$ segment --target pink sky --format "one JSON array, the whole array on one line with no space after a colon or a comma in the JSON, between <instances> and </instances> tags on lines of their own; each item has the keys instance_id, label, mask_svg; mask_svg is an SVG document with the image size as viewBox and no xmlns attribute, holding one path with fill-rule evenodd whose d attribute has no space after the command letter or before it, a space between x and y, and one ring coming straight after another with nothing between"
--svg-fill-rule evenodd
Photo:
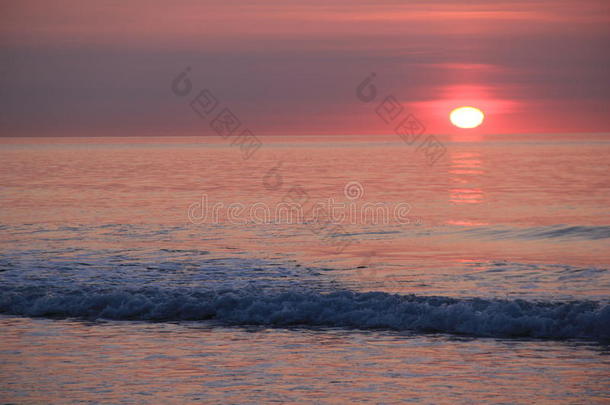
<instances>
[{"instance_id":1,"label":"pink sky","mask_svg":"<svg viewBox=\"0 0 610 405\"><path fill-rule=\"evenodd\" d=\"M610 66L610 2L601 0L409 1L239 1L101 1L93 3L76 1L25 1L0 3L0 51L2 55L0 134L4 136L35 135L212 135L207 123L193 116L186 101L177 99L170 90L170 81L188 65L195 88L208 88L256 134L365 134L392 133L392 128L375 115L375 105L362 103L355 96L355 87L373 71L380 100L391 94L433 134L461 133L448 122L449 110L461 105L475 105L488 115L483 125L470 133L569 133L610 131L610 81L607 77Z\"/></svg>"}]
</instances>

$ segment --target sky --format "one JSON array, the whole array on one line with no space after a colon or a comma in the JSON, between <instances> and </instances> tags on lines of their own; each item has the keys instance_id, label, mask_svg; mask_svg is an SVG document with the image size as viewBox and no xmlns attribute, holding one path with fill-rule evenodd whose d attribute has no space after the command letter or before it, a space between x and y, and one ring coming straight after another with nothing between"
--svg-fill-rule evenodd
<instances>
[{"instance_id":1,"label":"sky","mask_svg":"<svg viewBox=\"0 0 610 405\"><path fill-rule=\"evenodd\" d=\"M394 97L403 108L402 114L412 114L429 133L443 134L467 131L494 134L572 133L610 132L610 0L377 0L373 1L351 0L170 1L147 0L82 2L74 0L0 1L0 136L103 136L214 135L209 124L211 117L200 117L189 108L189 98L204 88L256 135L347 134L391 134L395 126L380 119L375 110L388 97ZM472 105L485 111L485 123L475 130L456 129L448 120L449 111L462 105ZM183 97L172 92L172 81L188 67L193 93ZM376 99L365 103L357 95L357 86L373 72Z\"/></svg>"}]
</instances>

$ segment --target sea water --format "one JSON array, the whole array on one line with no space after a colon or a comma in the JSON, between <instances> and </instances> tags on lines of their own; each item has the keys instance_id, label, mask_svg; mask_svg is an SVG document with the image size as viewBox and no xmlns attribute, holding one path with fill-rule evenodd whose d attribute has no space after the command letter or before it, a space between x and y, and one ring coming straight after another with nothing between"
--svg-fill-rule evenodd
<instances>
[{"instance_id":1,"label":"sea water","mask_svg":"<svg viewBox=\"0 0 610 405\"><path fill-rule=\"evenodd\" d=\"M610 400L608 344L610 337L610 224L609 137L605 135L492 136L468 141L441 138L446 152L436 160L393 136L267 137L252 155L225 140L206 137L178 138L6 138L1 141L0 190L0 400L10 403L182 403L186 402L239 403L296 402L347 403L363 401L382 403L604 403Z\"/></svg>"}]
</instances>

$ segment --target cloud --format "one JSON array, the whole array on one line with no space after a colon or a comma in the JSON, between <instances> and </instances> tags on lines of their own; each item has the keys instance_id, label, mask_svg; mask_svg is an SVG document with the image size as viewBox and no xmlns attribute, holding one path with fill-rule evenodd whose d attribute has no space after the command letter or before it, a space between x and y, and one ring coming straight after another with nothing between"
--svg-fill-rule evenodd
<instances>
[{"instance_id":1,"label":"cloud","mask_svg":"<svg viewBox=\"0 0 610 405\"><path fill-rule=\"evenodd\" d=\"M605 50L610 40L607 2L597 1L582 3L575 0L543 1L377 1L297 1L288 3L274 0L252 4L236 1L181 1L169 6L161 1L105 2L96 3L27 1L1 6L0 51L5 61L0 79L1 88L0 135L25 133L52 134L88 131L130 133L205 131L197 120L187 116L190 110L172 97L168 83L188 64L197 86L209 88L257 133L368 133L388 130L364 113L354 95L354 88L369 72L378 72L380 91L397 96L409 108L451 102L447 89L485 88L488 105L504 106L496 114L510 114L522 110L520 119L507 127L496 126L496 131L548 131L560 129L610 131L605 113L610 105L610 88L606 76L610 61ZM445 111L426 116L430 120L441 119ZM570 110L572 114L555 117L558 111ZM553 100L553 106L545 109L546 100Z\"/></svg>"}]
</instances>

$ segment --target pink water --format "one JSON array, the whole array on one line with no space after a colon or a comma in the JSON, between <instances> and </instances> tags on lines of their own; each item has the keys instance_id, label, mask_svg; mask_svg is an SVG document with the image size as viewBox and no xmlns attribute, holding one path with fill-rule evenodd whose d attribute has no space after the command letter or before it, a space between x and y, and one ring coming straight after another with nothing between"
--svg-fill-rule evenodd
<instances>
[{"instance_id":1,"label":"pink water","mask_svg":"<svg viewBox=\"0 0 610 405\"><path fill-rule=\"evenodd\" d=\"M607 343L608 299L610 291L609 137L602 135L494 137L471 142L442 139L448 152L432 166L423 155L394 137L268 137L253 157L245 161L237 148L217 138L50 138L2 139L0 173L0 255L0 326L0 400L19 403L130 402L177 403L194 401L256 403L273 401L346 403L367 400L377 402L471 403L484 401L502 403L602 403L609 400ZM338 207L331 231L308 218L297 220L275 215L281 201L295 201L295 195ZM402 319L387 295L368 297L365 292L412 294L420 311L436 305L431 297L442 297L438 311L418 318L426 327ZM196 307L208 297L201 292L232 293L235 307ZM565 305L578 318L557 318L536 305ZM511 312L520 299L535 306L524 310L529 324ZM187 302L196 309L174 311L167 303L168 297L182 305ZM361 216L366 203L389 215ZM471 309L472 298L501 306ZM398 206L409 208L399 219L393 214ZM216 315L193 319L208 309ZM209 209L219 206L216 218Z\"/></svg>"}]
</instances>

